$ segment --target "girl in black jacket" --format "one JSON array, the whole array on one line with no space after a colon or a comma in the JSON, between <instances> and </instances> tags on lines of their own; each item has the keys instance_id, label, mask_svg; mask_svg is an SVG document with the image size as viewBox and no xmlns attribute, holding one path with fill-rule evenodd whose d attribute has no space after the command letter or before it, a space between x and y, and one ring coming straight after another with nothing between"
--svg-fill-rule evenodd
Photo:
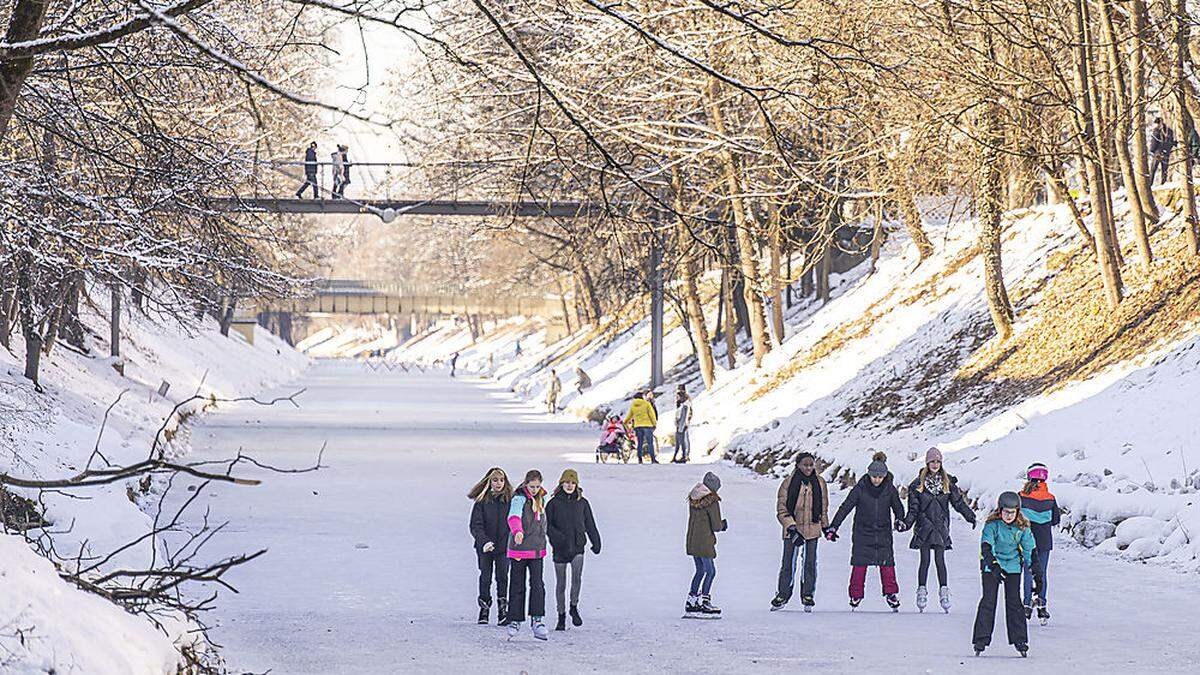
<instances>
[{"instance_id":1,"label":"girl in black jacket","mask_svg":"<svg viewBox=\"0 0 1200 675\"><path fill-rule=\"evenodd\" d=\"M935 561L939 586L939 603L947 614L950 608L950 601L944 552L951 549L950 526L950 510L953 506L974 529L977 517L967 504L963 492L958 488L956 479L948 474L943 467L941 452L936 448L930 448L926 455L926 465L908 488L908 512L904 522L909 528L916 527L909 547L920 552L916 605L919 611L923 612L927 604L928 595L926 586L931 558Z\"/></svg>"},{"instance_id":2,"label":"girl in black jacket","mask_svg":"<svg viewBox=\"0 0 1200 675\"><path fill-rule=\"evenodd\" d=\"M570 604L570 613L573 625L582 626L582 619L578 609L585 547L590 539L592 552L599 555L601 547L600 538L588 500L583 497L577 472L573 469L566 469L561 476L559 483L546 507L548 537L552 548L556 579L556 597L558 620L555 631L566 630L565 594L566 590L566 569L569 564L572 570Z\"/></svg>"},{"instance_id":3,"label":"girl in black jacket","mask_svg":"<svg viewBox=\"0 0 1200 675\"><path fill-rule=\"evenodd\" d=\"M509 532L507 518L513 492L513 488L505 472L497 467L492 467L485 475L468 493L468 497L474 501L470 519L470 531L473 537L480 572L478 601L480 609L478 623L487 624L491 603L490 593L494 569L497 593L498 625L504 625L507 615L508 577L507 539Z\"/></svg>"},{"instance_id":4,"label":"girl in black jacket","mask_svg":"<svg viewBox=\"0 0 1200 675\"><path fill-rule=\"evenodd\" d=\"M892 476L886 465L886 454L879 452L874 455L866 475L853 487L840 507L825 534L830 541L836 541L838 528L851 511L855 511L852 536L851 576L849 592L851 608L857 607L863 599L867 566L879 566L883 592L888 605L896 612L900 604L897 594L899 590L896 578L892 533L893 525L898 532L907 529L904 523L904 509Z\"/></svg>"}]
</instances>

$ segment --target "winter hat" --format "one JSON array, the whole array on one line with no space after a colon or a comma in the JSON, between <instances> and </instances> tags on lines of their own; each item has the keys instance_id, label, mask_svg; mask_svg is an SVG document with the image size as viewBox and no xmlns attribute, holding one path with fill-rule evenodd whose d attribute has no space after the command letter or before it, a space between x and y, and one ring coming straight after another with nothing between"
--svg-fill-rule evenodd
<instances>
[{"instance_id":1,"label":"winter hat","mask_svg":"<svg viewBox=\"0 0 1200 675\"><path fill-rule=\"evenodd\" d=\"M943 456L939 449L935 447L930 447L927 451L925 459L925 463L928 464L933 461L943 461Z\"/></svg>"},{"instance_id":2,"label":"winter hat","mask_svg":"<svg viewBox=\"0 0 1200 675\"><path fill-rule=\"evenodd\" d=\"M888 475L889 471L886 462L887 457L885 453L881 451L875 453L873 456L867 472L871 477L884 477Z\"/></svg>"},{"instance_id":3,"label":"winter hat","mask_svg":"<svg viewBox=\"0 0 1200 675\"><path fill-rule=\"evenodd\" d=\"M1043 463L1033 463L1028 467L1027 474L1027 478L1030 480L1035 480L1046 481L1048 478L1048 469Z\"/></svg>"},{"instance_id":4,"label":"winter hat","mask_svg":"<svg viewBox=\"0 0 1200 675\"><path fill-rule=\"evenodd\" d=\"M719 491L721 484L721 479L711 471L706 473L702 481L703 485L713 492Z\"/></svg>"},{"instance_id":5,"label":"winter hat","mask_svg":"<svg viewBox=\"0 0 1200 675\"><path fill-rule=\"evenodd\" d=\"M577 471L569 468L563 471L558 482L561 484L567 482L571 482L578 485L580 481Z\"/></svg>"},{"instance_id":6,"label":"winter hat","mask_svg":"<svg viewBox=\"0 0 1200 675\"><path fill-rule=\"evenodd\" d=\"M1015 509L1020 508L1021 502L1020 496L1015 492L1007 491L1000 494L998 501L998 507L1001 509Z\"/></svg>"}]
</instances>

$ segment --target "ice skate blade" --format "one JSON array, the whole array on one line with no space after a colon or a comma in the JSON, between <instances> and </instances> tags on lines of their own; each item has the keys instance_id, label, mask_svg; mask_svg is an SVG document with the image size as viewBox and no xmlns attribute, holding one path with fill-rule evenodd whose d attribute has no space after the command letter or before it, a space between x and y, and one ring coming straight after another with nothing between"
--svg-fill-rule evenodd
<instances>
[{"instance_id":1,"label":"ice skate blade","mask_svg":"<svg viewBox=\"0 0 1200 675\"><path fill-rule=\"evenodd\" d=\"M687 613L685 613L681 618L685 619L708 620L719 620L722 616L718 614Z\"/></svg>"}]
</instances>

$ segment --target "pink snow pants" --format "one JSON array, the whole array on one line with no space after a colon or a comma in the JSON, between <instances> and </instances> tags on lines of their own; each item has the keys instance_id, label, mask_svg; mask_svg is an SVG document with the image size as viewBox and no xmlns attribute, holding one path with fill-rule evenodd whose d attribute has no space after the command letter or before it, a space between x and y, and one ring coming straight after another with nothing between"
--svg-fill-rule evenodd
<instances>
[{"instance_id":1,"label":"pink snow pants","mask_svg":"<svg viewBox=\"0 0 1200 675\"><path fill-rule=\"evenodd\" d=\"M849 595L851 599L861 600L864 596L864 589L867 571L867 566L853 566L849 586ZM883 595L899 593L894 566L879 566Z\"/></svg>"}]
</instances>

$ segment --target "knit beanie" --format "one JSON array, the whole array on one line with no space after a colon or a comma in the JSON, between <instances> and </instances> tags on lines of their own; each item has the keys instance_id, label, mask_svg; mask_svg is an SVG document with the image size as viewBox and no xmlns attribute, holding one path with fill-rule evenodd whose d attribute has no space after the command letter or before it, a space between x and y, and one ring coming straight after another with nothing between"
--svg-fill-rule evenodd
<instances>
[{"instance_id":1,"label":"knit beanie","mask_svg":"<svg viewBox=\"0 0 1200 675\"><path fill-rule=\"evenodd\" d=\"M943 456L939 449L935 447L930 447L927 451L925 459L925 463L928 464L933 461L943 461Z\"/></svg>"},{"instance_id":2,"label":"knit beanie","mask_svg":"<svg viewBox=\"0 0 1200 675\"><path fill-rule=\"evenodd\" d=\"M889 472L886 462L887 457L884 452L876 452L873 456L872 461L868 467L868 475L875 477L886 477Z\"/></svg>"},{"instance_id":3,"label":"knit beanie","mask_svg":"<svg viewBox=\"0 0 1200 675\"><path fill-rule=\"evenodd\" d=\"M713 492L718 492L721 486L721 481L717 475L710 471L706 473L703 479L702 484Z\"/></svg>"},{"instance_id":4,"label":"knit beanie","mask_svg":"<svg viewBox=\"0 0 1200 675\"><path fill-rule=\"evenodd\" d=\"M570 482L574 483L578 485L580 481L576 470L568 468L569 469L564 470L559 480L559 484Z\"/></svg>"}]
</instances>

